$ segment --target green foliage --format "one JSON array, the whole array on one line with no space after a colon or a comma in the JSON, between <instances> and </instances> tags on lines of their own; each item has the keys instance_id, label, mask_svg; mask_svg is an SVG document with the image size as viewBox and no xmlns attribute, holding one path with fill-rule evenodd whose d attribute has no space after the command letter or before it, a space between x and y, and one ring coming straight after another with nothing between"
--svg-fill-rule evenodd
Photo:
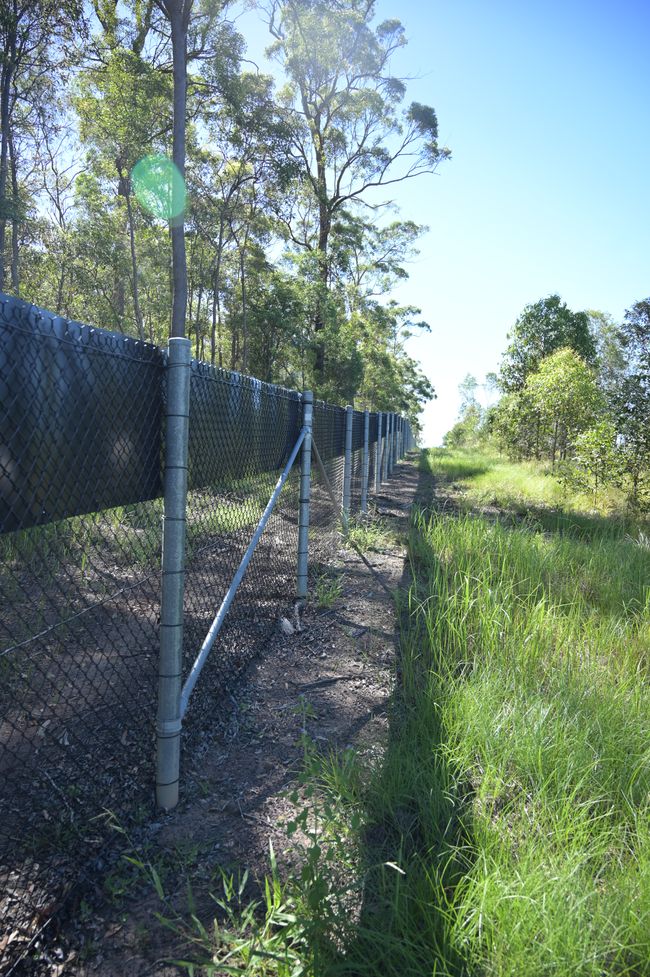
<instances>
[{"instance_id":1,"label":"green foliage","mask_svg":"<svg viewBox=\"0 0 650 977\"><path fill-rule=\"evenodd\" d=\"M196 357L291 387L311 387L320 398L406 414L415 428L423 404L434 395L430 382L404 348L409 334L427 327L416 309L400 306L386 298L396 283L404 280L422 228L391 213L384 218L375 189L373 220L363 217L359 206L369 185L429 172L447 153L437 148L437 121L433 109L417 104L405 107L406 84L391 74L391 57L406 41L399 20L374 25L374 7L349 0L334 18L326 4L276 6L271 23L274 56L283 66L287 85L278 92L272 77L246 69L244 40L218 1L193 6L188 35L187 149L184 179L187 280L186 333L192 337ZM45 3L34 6L52 16L56 53L75 61L67 83L56 92L45 70L38 77L40 131L29 129L44 174L38 188L20 185L20 201L6 199L6 215L20 223L29 216L29 234L21 238L16 274L28 299L71 317L162 344L168 335L172 300L170 228L157 183L168 185L161 168L171 168L173 84L169 27L161 4L148 0L93 2L92 33L83 50L70 48L74 24ZM315 137L316 116L306 119L301 97L307 85L309 113L322 107L320 137ZM157 184L142 170L154 159Z\"/></svg>"},{"instance_id":2,"label":"green foliage","mask_svg":"<svg viewBox=\"0 0 650 977\"><path fill-rule=\"evenodd\" d=\"M394 535L383 520L369 515L350 521L345 540L363 553L370 551L380 551L394 544Z\"/></svg>"},{"instance_id":3,"label":"green foliage","mask_svg":"<svg viewBox=\"0 0 650 977\"><path fill-rule=\"evenodd\" d=\"M477 397L477 393L481 388L489 397L496 384L496 374L488 374L482 386L472 374L467 374L458 386L461 402L458 420L454 426L444 435L443 442L446 447L453 448L463 448L476 447L489 441L493 434L494 420L494 406L482 407Z\"/></svg>"},{"instance_id":4,"label":"green foliage","mask_svg":"<svg viewBox=\"0 0 650 977\"><path fill-rule=\"evenodd\" d=\"M624 468L622 453L616 442L616 429L611 421L603 420L577 437L574 448L574 454L571 467L571 475L577 482L579 486L593 492L594 506L597 506L599 489L609 484L620 484Z\"/></svg>"},{"instance_id":5,"label":"green foliage","mask_svg":"<svg viewBox=\"0 0 650 977\"><path fill-rule=\"evenodd\" d=\"M597 353L596 363L600 386L607 395L614 391L624 376L627 366L627 357L622 344L620 329L609 314L596 310L588 311L590 326L596 347Z\"/></svg>"},{"instance_id":6,"label":"green foliage","mask_svg":"<svg viewBox=\"0 0 650 977\"><path fill-rule=\"evenodd\" d=\"M627 371L610 395L610 408L614 416L620 439L622 465L629 487L630 502L635 508L650 508L650 298L633 305L625 314L620 331L621 342L627 362Z\"/></svg>"},{"instance_id":7,"label":"green foliage","mask_svg":"<svg viewBox=\"0 0 650 977\"><path fill-rule=\"evenodd\" d=\"M542 360L538 370L529 375L522 390L506 395L496 408L494 430L500 442L513 457L549 457L554 465L557 456L566 460L567 454L577 435L591 424L602 410L604 402L593 371L572 349L559 350Z\"/></svg>"},{"instance_id":8,"label":"green foliage","mask_svg":"<svg viewBox=\"0 0 650 977\"><path fill-rule=\"evenodd\" d=\"M607 314L597 311L588 312L588 336L584 331L583 313L576 318L555 296L527 308L519 319L502 366L500 382L506 393L489 415L489 432L511 458L560 460L557 473L565 491L590 491L595 506L601 491L609 498L619 490L625 492L630 507L640 512L650 507L650 300L638 301L626 313L619 326ZM454 446L473 443L456 424L444 443ZM559 337L571 340L564 349L554 349Z\"/></svg>"},{"instance_id":9,"label":"green foliage","mask_svg":"<svg viewBox=\"0 0 650 977\"><path fill-rule=\"evenodd\" d=\"M327 609L331 608L342 594L343 580L342 576L325 570L317 573L314 584L313 591L317 607L321 609Z\"/></svg>"},{"instance_id":10,"label":"green foliage","mask_svg":"<svg viewBox=\"0 0 650 977\"><path fill-rule=\"evenodd\" d=\"M529 376L524 388L534 415L539 422L539 438L551 443L551 459L555 463L556 451L563 458L578 433L586 429L595 418L602 406L602 398L598 389L594 373L574 351L568 348L559 350L542 360L538 370ZM539 445L536 452L539 456Z\"/></svg>"},{"instance_id":11,"label":"green foliage","mask_svg":"<svg viewBox=\"0 0 650 977\"><path fill-rule=\"evenodd\" d=\"M377 273L400 274L396 257L380 238L403 232L394 224L376 233L357 217L355 209L370 189L431 172L450 152L437 146L437 119L433 109L414 102L407 110L402 107L406 84L391 74L390 65L393 55L405 44L404 29L398 20L389 20L372 29L376 4L345 0L332 16L332 6L322 1L308 4L279 3L271 9L269 24L274 41L269 51L286 71L288 83L280 92L281 103L292 128L290 155L300 168L289 196L277 201L277 213L290 241L315 259L315 272L321 285L311 322L314 386L333 392L340 372L339 346L331 341L331 318L326 336L335 275L340 281L347 268L356 292L368 268L368 244L375 239L372 255ZM347 297L353 310L359 307L359 297L353 294ZM340 397L351 378L348 371L337 392ZM337 319L345 317L341 307ZM352 351L345 349L346 360Z\"/></svg>"},{"instance_id":12,"label":"green foliage","mask_svg":"<svg viewBox=\"0 0 650 977\"><path fill-rule=\"evenodd\" d=\"M552 295L524 308L508 338L512 341L504 353L499 380L504 392L514 392L522 390L529 375L537 371L543 359L563 348L573 349L587 363L593 363L596 355L596 349L590 327L589 315L584 312L573 313L558 295Z\"/></svg>"}]
</instances>

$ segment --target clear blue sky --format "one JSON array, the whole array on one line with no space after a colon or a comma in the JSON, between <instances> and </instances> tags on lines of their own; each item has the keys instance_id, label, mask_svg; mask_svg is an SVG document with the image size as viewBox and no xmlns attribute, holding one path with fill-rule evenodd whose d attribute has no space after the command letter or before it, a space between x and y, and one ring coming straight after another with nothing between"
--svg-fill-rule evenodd
<instances>
[{"instance_id":1,"label":"clear blue sky","mask_svg":"<svg viewBox=\"0 0 650 977\"><path fill-rule=\"evenodd\" d=\"M457 385L468 371L480 378L498 367L507 332L524 306L552 292L559 292L572 309L601 309L618 318L628 306L650 293L650 2L587 0L450 0L441 2L378 0L378 19L400 18L410 42L394 61L394 74L411 76L407 98L433 105L438 114L441 141L452 149L452 158L435 174L400 186L393 194L403 216L430 225L409 279L396 295L402 301L419 305L432 333L412 342L411 349L436 387L438 398L425 411L425 442L435 445L453 422L458 406ZM257 54L261 35L250 31L251 53ZM240 25L248 36L249 14Z\"/></svg>"}]
</instances>

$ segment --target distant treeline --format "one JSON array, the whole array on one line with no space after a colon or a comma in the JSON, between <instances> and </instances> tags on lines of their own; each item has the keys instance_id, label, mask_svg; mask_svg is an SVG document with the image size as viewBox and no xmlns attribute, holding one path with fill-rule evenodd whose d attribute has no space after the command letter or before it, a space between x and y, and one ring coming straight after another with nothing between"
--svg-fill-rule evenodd
<instances>
[{"instance_id":1,"label":"distant treeline","mask_svg":"<svg viewBox=\"0 0 650 977\"><path fill-rule=\"evenodd\" d=\"M571 487L591 491L596 501L601 487L613 486L624 491L631 507L643 509L650 508L650 298L633 303L618 324L606 312L572 312L558 295L552 295L526 307L512 329L499 373L487 376L484 386L469 374L460 386L462 402L459 420L444 439L447 446L470 446L491 441L515 459L548 460L558 477ZM478 392L482 385L490 399L500 394L497 404L480 404Z\"/></svg>"}]
</instances>

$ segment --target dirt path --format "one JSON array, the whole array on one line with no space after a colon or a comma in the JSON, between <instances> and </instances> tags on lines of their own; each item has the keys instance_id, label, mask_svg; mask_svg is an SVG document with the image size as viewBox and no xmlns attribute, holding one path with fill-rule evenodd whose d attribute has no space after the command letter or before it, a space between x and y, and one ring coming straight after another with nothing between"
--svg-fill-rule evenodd
<instances>
[{"instance_id":1,"label":"dirt path","mask_svg":"<svg viewBox=\"0 0 650 977\"><path fill-rule=\"evenodd\" d=\"M394 594L403 578L406 551L403 540L411 507L418 491L419 474L415 463L400 463L382 495L372 498L378 516L386 525L394 542L365 554L365 561L352 550L341 547L329 556L328 579L340 581L341 593L328 608L310 603L302 618L302 631L289 635L279 633L266 650L215 703L215 732L184 761L183 799L175 812L142 829L135 841L158 870L169 906L188 913L187 884L189 878L199 914L209 921L210 893L218 890L220 866L237 872L249 868L251 878L261 877L268 869L269 840L281 857L288 842L282 824L291 809L285 795L294 787L303 756L302 736L305 732L321 749L352 747L363 756L381 752L387 729L387 706L393 690L395 670L395 609L387 590ZM183 954L176 937L154 918L162 905L152 886L142 882L142 874L122 860L98 886L98 898L82 899L38 973L56 977L170 977L182 971L164 961Z\"/></svg>"}]
</instances>

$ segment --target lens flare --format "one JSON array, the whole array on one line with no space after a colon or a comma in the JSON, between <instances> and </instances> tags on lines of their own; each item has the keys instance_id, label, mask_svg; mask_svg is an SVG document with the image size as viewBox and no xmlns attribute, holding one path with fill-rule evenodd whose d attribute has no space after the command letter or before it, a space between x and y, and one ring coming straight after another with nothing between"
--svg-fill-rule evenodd
<instances>
[{"instance_id":1,"label":"lens flare","mask_svg":"<svg viewBox=\"0 0 650 977\"><path fill-rule=\"evenodd\" d=\"M142 208L155 216L169 221L178 216L184 211L186 203L186 193L185 182L180 172L171 159L162 155L149 155L140 160L132 169L131 176L134 193Z\"/></svg>"}]
</instances>

